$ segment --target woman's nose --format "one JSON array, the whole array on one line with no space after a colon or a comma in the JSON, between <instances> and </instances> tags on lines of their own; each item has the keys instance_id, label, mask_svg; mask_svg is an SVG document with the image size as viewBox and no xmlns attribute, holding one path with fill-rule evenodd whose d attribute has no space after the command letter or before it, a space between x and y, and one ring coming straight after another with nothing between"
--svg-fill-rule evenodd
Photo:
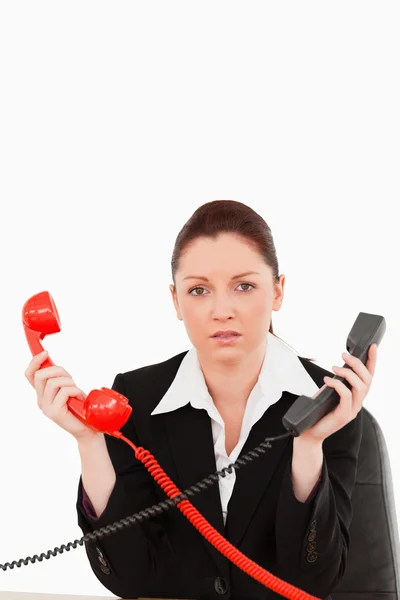
<instances>
[{"instance_id":1,"label":"woman's nose","mask_svg":"<svg viewBox=\"0 0 400 600\"><path fill-rule=\"evenodd\" d=\"M219 295L215 295L213 299L212 306L212 312L214 317L222 318L226 318L230 316L233 316L234 312L234 304L232 298L223 293Z\"/></svg>"}]
</instances>

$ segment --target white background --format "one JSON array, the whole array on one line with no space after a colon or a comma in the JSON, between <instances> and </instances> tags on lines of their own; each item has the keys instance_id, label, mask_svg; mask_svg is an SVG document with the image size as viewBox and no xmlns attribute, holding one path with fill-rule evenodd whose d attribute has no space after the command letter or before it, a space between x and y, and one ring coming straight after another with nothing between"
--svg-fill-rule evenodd
<instances>
[{"instance_id":1,"label":"white background","mask_svg":"<svg viewBox=\"0 0 400 600\"><path fill-rule=\"evenodd\" d=\"M39 554L83 535L77 524L75 507L80 461L75 440L42 414L24 372L31 358L21 323L21 307L30 296L46 289L52 294L61 318L62 332L44 340L54 362L65 367L87 394L92 388L110 387L117 373L162 361L190 347L183 323L177 320L169 290L171 253L179 230L198 206L213 199L234 199L246 203L262 215L273 231L281 273L286 274L285 299L281 312L272 314L275 332L304 356L314 357L321 366L341 365L347 335L360 310L385 316L387 331L379 350L374 384L364 403L382 426L391 459L397 508L400 504L399 437L399 356L400 334L398 266L400 246L397 213L399 198L399 105L400 8L398 2L242 2L219 0L151 2L28 1L9 0L0 4L0 62L1 327L1 522L0 563ZM0 589L59 593L111 595L94 576L82 547L51 559L0 573Z\"/></svg>"}]
</instances>

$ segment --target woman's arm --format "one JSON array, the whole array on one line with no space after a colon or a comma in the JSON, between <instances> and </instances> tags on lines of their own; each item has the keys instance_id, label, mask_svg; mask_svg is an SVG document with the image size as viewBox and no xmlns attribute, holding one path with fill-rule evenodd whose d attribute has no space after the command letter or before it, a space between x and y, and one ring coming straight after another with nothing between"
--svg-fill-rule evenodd
<instances>
[{"instance_id":1,"label":"woman's arm","mask_svg":"<svg viewBox=\"0 0 400 600\"><path fill-rule=\"evenodd\" d=\"M95 437L92 443L81 445L82 474L79 480L76 506L79 525L85 535L149 507L159 501L155 493L153 479L141 462L137 460L131 447L123 441L112 436ZM85 548L92 570L101 583L116 596L129 598L143 596L143 591L147 591L150 580L156 580L171 561L171 550L163 525L165 514L159 516L117 531L110 535L104 535L99 539L85 542ZM132 416L121 429L121 433L135 444L140 445ZM97 519L91 519L86 512L83 503L83 482L87 494L96 507ZM111 388L126 396L122 374L118 374Z\"/></svg>"},{"instance_id":2,"label":"woman's arm","mask_svg":"<svg viewBox=\"0 0 400 600\"><path fill-rule=\"evenodd\" d=\"M326 598L343 577L345 570L349 545L349 533L352 517L352 496L356 479L357 461L363 427L362 423L363 411L361 410L353 420L323 441L322 446L323 461L319 488L312 500L303 502L296 497L291 476L291 466L294 461L295 480L300 471L295 466L300 464L301 473L305 472L307 461L311 460L314 478L318 477L316 452L311 459L311 454L300 455L301 445L296 450L293 439L293 453L285 471L277 504L276 529L277 575L286 581L320 598ZM299 495L306 493L305 487L311 490L312 484L308 482Z\"/></svg>"},{"instance_id":3,"label":"woman's arm","mask_svg":"<svg viewBox=\"0 0 400 600\"><path fill-rule=\"evenodd\" d=\"M116 481L116 474L107 449L104 433L96 433L90 438L79 441L78 445L81 461L82 484L87 495L93 507L97 517L99 517L106 507Z\"/></svg>"},{"instance_id":4,"label":"woman's arm","mask_svg":"<svg viewBox=\"0 0 400 600\"><path fill-rule=\"evenodd\" d=\"M305 502L311 493L322 473L323 461L323 457L322 442L312 442L308 440L303 440L300 436L293 439L293 451L291 471L293 490L296 497L300 502Z\"/></svg>"}]
</instances>

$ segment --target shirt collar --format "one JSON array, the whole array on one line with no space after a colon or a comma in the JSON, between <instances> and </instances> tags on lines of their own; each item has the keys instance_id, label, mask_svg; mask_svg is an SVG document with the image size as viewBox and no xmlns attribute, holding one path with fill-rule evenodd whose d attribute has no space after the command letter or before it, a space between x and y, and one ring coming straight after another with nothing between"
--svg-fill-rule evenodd
<instances>
[{"instance_id":1,"label":"shirt collar","mask_svg":"<svg viewBox=\"0 0 400 600\"><path fill-rule=\"evenodd\" d=\"M279 400L283 392L287 391L296 395L313 395L319 388L302 364L297 354L282 341L269 331L266 340L266 351L258 380L249 397L254 405L252 421L260 417L270 405ZM208 411L209 416L220 422L221 418L210 396L198 359L196 348L192 346L183 359L172 383L158 404L150 415L160 414L173 411L182 407L189 403L195 408L203 408Z\"/></svg>"}]
</instances>

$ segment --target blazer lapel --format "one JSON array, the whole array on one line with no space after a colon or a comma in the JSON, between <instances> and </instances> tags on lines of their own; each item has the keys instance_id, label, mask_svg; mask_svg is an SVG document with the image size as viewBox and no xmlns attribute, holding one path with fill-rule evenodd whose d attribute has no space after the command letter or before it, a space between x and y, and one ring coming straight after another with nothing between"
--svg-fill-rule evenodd
<instances>
[{"instance_id":1,"label":"blazer lapel","mask_svg":"<svg viewBox=\"0 0 400 600\"><path fill-rule=\"evenodd\" d=\"M186 406L168 413L153 416L152 419L162 419L165 425L168 439L177 474L177 486L183 491L216 471L216 466L210 418L205 410L195 409L188 403ZM190 501L218 532L224 535L224 527L218 482L214 482L214 484L189 498ZM229 561L207 541L203 538L205 544L223 575L228 576Z\"/></svg>"},{"instance_id":2,"label":"blazer lapel","mask_svg":"<svg viewBox=\"0 0 400 600\"><path fill-rule=\"evenodd\" d=\"M279 440L271 441L271 447L266 449L265 453L260 455L236 471L236 481L228 507L228 513L226 527L226 533L233 545L238 546L261 499L262 495L265 491L279 464L286 449L291 442L292 438L288 437ZM280 400L269 407L261 418L253 426L241 452L239 458L257 446L267 437L272 437L284 434L285 430L282 424L282 418L286 411L293 402L296 396L288 392L284 392Z\"/></svg>"}]
</instances>

